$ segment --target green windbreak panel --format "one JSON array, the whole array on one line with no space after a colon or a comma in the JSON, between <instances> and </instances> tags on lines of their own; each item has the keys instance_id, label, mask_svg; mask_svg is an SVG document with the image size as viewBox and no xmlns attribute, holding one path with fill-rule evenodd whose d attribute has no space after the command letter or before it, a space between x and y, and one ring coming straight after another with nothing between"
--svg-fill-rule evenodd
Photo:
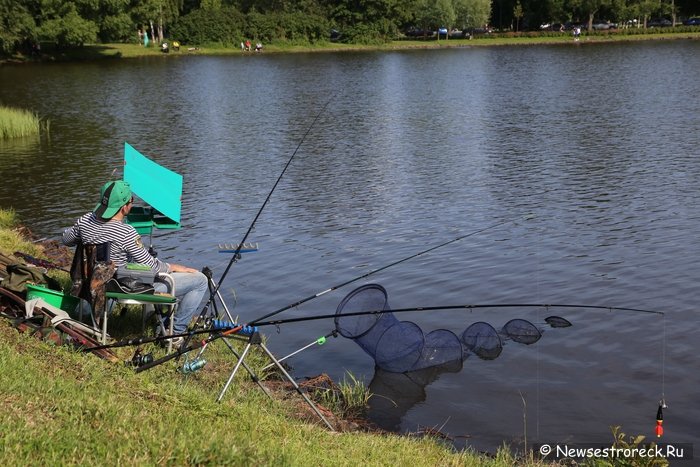
<instances>
[{"instance_id":1,"label":"green windbreak panel","mask_svg":"<svg viewBox=\"0 0 700 467\"><path fill-rule=\"evenodd\" d=\"M124 162L124 180L130 184L132 192L160 213L166 218L160 221L165 225L170 224L168 228L179 227L181 215L181 201L183 180L182 176L154 162L143 155L125 141Z\"/></svg>"}]
</instances>

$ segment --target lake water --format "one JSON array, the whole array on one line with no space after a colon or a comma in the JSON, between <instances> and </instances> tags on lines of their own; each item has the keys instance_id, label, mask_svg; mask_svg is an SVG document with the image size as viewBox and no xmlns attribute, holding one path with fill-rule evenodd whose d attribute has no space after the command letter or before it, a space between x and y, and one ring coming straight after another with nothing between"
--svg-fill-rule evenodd
<instances>
[{"instance_id":1,"label":"lake water","mask_svg":"<svg viewBox=\"0 0 700 467\"><path fill-rule=\"evenodd\" d=\"M508 342L497 360L465 359L463 367L404 375L374 373L374 362L354 342L340 337L300 353L290 361L298 378L325 372L340 381L348 370L385 397L374 399L372 416L384 427L404 432L434 427L455 438L455 445L492 450L502 443L543 442L611 442L610 425L622 425L623 431L653 437L658 401L665 397L665 442L700 442L698 281L700 277L700 151L699 147L700 41L472 48L383 52L206 57L190 56L0 68L0 103L34 110L51 121L49 138L0 142L0 207L11 207L41 236L55 238L81 214L94 207L101 184L121 174L124 142L184 176L183 230L157 231L152 240L161 258L212 269L219 277L231 258L217 252L217 244L240 241L290 157L300 147L248 238L260 244L260 252L244 255L220 285L229 306L246 323L294 302L450 240L502 223L390 268L275 316L287 318L333 313L341 299L356 286L371 282L385 286L392 308L463 304L558 303L662 310L666 315L573 308L498 308L401 314L425 330L448 329L460 334L471 322L486 321L498 329L511 318L526 318L546 330L540 342L529 346ZM271 351L284 356L334 329L332 321L326 320L264 328ZM566 317L574 326L553 330L542 323L549 314Z\"/></svg>"}]
</instances>

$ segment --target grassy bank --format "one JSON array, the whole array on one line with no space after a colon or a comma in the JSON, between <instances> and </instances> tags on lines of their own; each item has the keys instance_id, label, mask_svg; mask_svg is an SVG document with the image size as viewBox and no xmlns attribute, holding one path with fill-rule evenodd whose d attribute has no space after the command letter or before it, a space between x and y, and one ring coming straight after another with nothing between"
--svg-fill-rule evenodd
<instances>
[{"instance_id":1,"label":"grassy bank","mask_svg":"<svg viewBox=\"0 0 700 467\"><path fill-rule=\"evenodd\" d=\"M27 110L8 107L4 106L0 106L0 139L5 139L21 137L34 136L39 134L43 126L47 128L47 123L42 124L40 118L35 114Z\"/></svg>"},{"instance_id":2,"label":"grassy bank","mask_svg":"<svg viewBox=\"0 0 700 467\"><path fill-rule=\"evenodd\" d=\"M436 439L362 431L330 415L331 422L346 429L342 432L332 432L322 426L297 394L286 391L278 384L268 383L274 397L269 398L241 371L221 402L214 402L236 361L221 339L207 348L205 369L186 375L175 369L183 363L172 361L141 373L135 373L132 367L108 362L66 346L57 346L17 332L6 319L0 319L0 449L0 457L6 465L284 465L387 465L441 466L454 465L481 466L540 465L515 459L507 450L500 450L494 458L466 451L457 453ZM14 212L0 209L0 252L7 254L33 245L30 255L42 257L41 247L20 237ZM125 335L140 327L140 315L130 312L110 319L110 328ZM246 362L256 370L267 363L260 353L255 352ZM129 360L133 354L133 346L114 350L121 360ZM161 357L165 352L150 343L144 350Z\"/></svg>"},{"instance_id":3,"label":"grassy bank","mask_svg":"<svg viewBox=\"0 0 700 467\"><path fill-rule=\"evenodd\" d=\"M480 36L476 36L472 39L458 39L398 40L383 44L371 45L334 43L328 42L310 45L276 44L264 44L264 53L295 53L392 50L411 49L426 49L518 45L539 45L570 44L574 42L570 33L506 33ZM164 53L155 45L145 47L139 44L100 44L98 45L87 45L81 48L56 51L47 46L42 48L42 55L39 59L18 55L5 60L0 63L20 63L34 61L76 61L112 58L165 57L178 57L196 55L255 55L255 52L242 52L238 45L225 46L183 45L179 51L171 50L168 54ZM700 39L700 31L684 30L677 32L621 33L596 32L583 34L578 44L661 40Z\"/></svg>"}]
</instances>

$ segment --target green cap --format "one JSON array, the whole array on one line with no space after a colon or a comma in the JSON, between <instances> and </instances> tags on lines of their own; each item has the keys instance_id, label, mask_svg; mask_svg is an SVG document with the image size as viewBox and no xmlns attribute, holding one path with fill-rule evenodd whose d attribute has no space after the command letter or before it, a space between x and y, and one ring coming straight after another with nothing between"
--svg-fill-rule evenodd
<instances>
[{"instance_id":1,"label":"green cap","mask_svg":"<svg viewBox=\"0 0 700 467\"><path fill-rule=\"evenodd\" d=\"M110 219L118 212L120 208L128 203L132 197L130 186L127 182L120 180L107 182L101 189L101 201L94 210L94 213L99 217L105 219Z\"/></svg>"}]
</instances>

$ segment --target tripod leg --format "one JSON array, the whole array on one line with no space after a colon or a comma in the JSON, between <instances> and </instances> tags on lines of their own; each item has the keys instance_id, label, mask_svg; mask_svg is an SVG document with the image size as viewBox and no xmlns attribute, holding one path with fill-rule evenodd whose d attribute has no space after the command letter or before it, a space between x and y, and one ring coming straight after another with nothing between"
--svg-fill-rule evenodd
<instances>
[{"instance_id":1,"label":"tripod leg","mask_svg":"<svg viewBox=\"0 0 700 467\"><path fill-rule=\"evenodd\" d=\"M229 320L233 323L235 321L228 308L219 290L216 291L216 292L219 299Z\"/></svg>"},{"instance_id":2,"label":"tripod leg","mask_svg":"<svg viewBox=\"0 0 700 467\"><path fill-rule=\"evenodd\" d=\"M216 290L216 295L224 309L229 321L234 322L234 319L231 314L216 283L213 278L209 278L210 286L210 292ZM221 318L220 317L217 309L216 312L217 318Z\"/></svg>"},{"instance_id":3,"label":"tripod leg","mask_svg":"<svg viewBox=\"0 0 700 467\"><path fill-rule=\"evenodd\" d=\"M228 341L225 337L223 340L226 345L238 360L240 363L241 361L244 368L250 375L254 382L258 384L258 385L269 398L272 399L272 397L267 389L262 384L258 377L246 363L242 361L242 357L238 353Z\"/></svg>"},{"instance_id":4,"label":"tripod leg","mask_svg":"<svg viewBox=\"0 0 700 467\"><path fill-rule=\"evenodd\" d=\"M303 397L306 402L319 417L326 425L331 431L335 431L333 427L318 409L316 406L301 389L299 386L274 356L267 348L263 343L259 343L261 347L271 360L279 369L284 375L287 379L294 387L297 392Z\"/></svg>"},{"instance_id":5,"label":"tripod leg","mask_svg":"<svg viewBox=\"0 0 700 467\"><path fill-rule=\"evenodd\" d=\"M217 402L220 402L224 395L234 378L243 361L250 349L251 343L249 342L245 347L243 352L235 366L229 378L217 399Z\"/></svg>"}]
</instances>

